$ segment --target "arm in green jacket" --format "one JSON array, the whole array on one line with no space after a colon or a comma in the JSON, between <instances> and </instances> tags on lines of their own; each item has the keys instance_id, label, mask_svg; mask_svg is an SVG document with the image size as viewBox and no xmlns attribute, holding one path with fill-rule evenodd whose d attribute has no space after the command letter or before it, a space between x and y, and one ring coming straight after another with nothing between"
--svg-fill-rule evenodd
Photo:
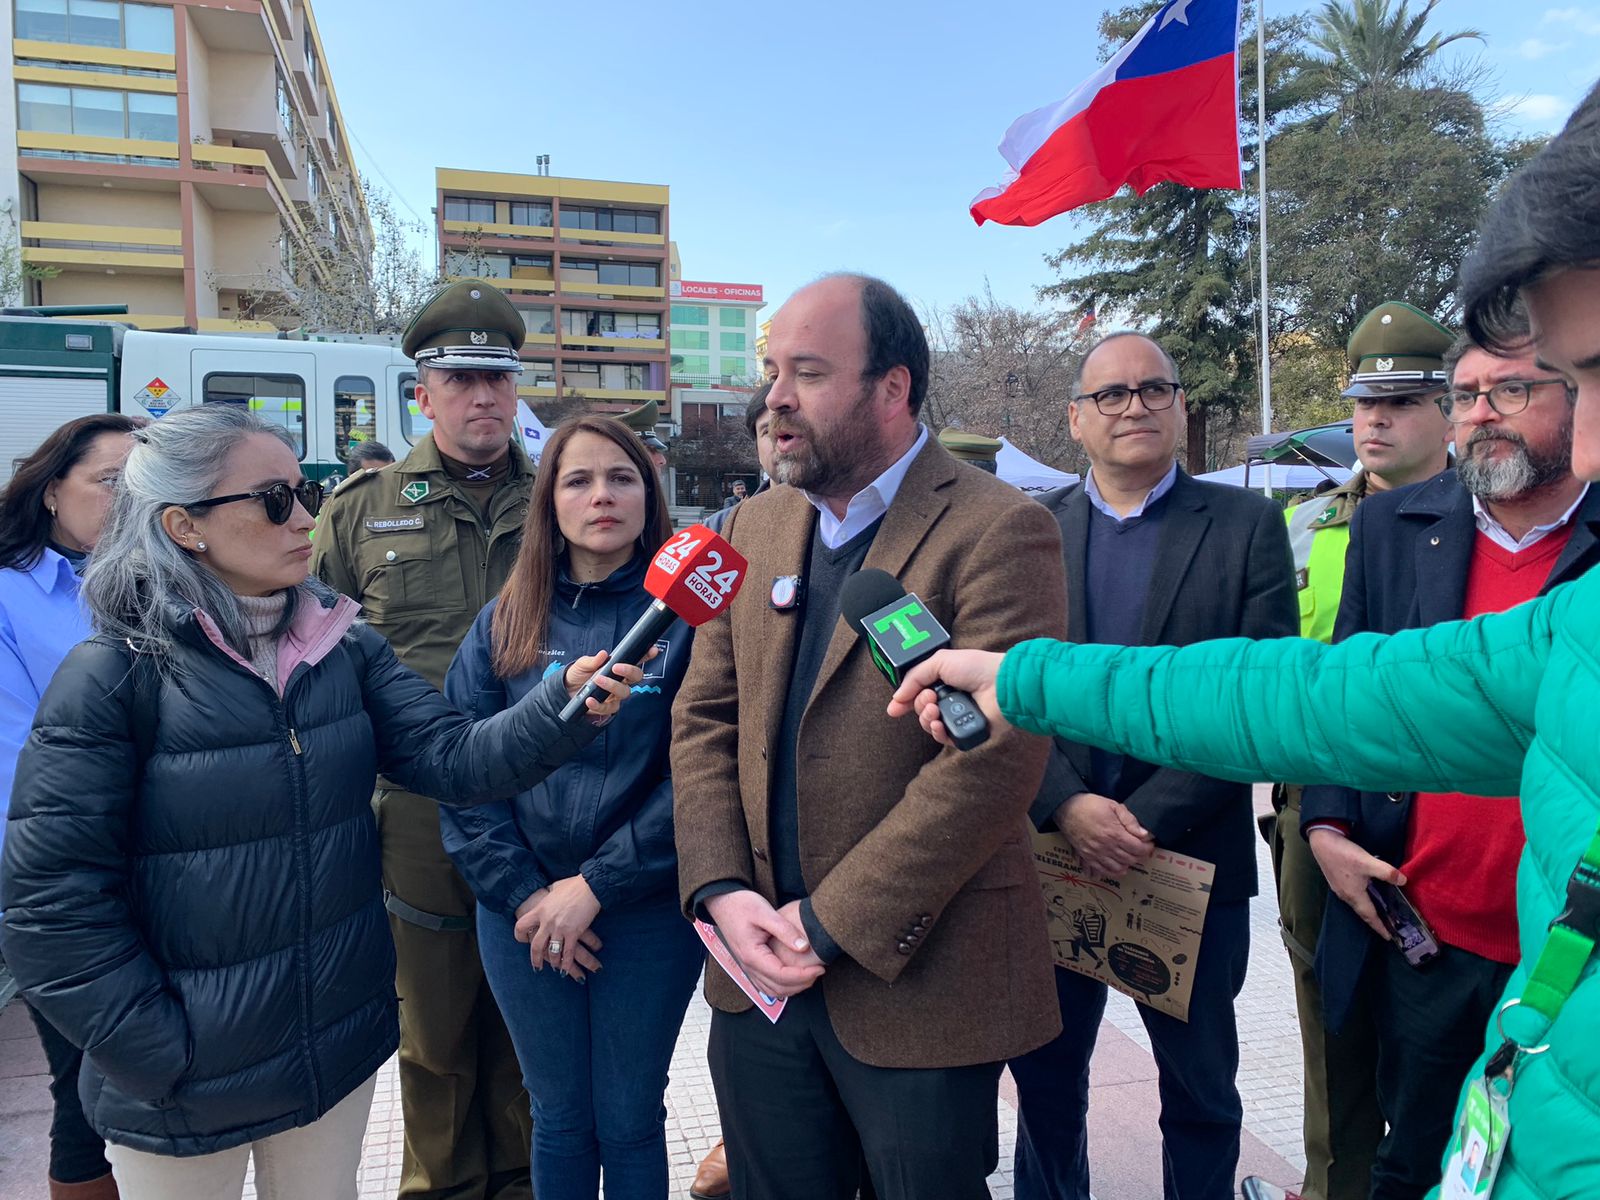
<instances>
[{"instance_id":1,"label":"arm in green jacket","mask_svg":"<svg viewBox=\"0 0 1600 1200\"><path fill-rule=\"evenodd\" d=\"M1555 630L1563 625L1581 580L1507 612L1390 635L1362 634L1330 647L1298 637L1263 642L1232 638L1182 647L1129 648L1061 643L1045 639L1022 642L1004 657L996 687L1002 713L1021 728L1099 746L1157 763L1234 780L1295 780L1375 790L1459 791L1481 795L1510 795L1519 792L1521 765L1533 736L1534 708Z\"/></svg>"}]
</instances>

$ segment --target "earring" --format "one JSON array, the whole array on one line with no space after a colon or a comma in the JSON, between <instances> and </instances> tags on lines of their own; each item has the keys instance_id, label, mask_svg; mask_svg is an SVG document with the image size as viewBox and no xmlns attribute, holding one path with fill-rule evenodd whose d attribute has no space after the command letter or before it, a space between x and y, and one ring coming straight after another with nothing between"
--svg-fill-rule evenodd
<instances>
[{"instance_id":1,"label":"earring","mask_svg":"<svg viewBox=\"0 0 1600 1200\"><path fill-rule=\"evenodd\" d=\"M57 507L54 505L49 505L48 508L49 513L53 519L57 516Z\"/></svg>"},{"instance_id":2,"label":"earring","mask_svg":"<svg viewBox=\"0 0 1600 1200\"><path fill-rule=\"evenodd\" d=\"M196 549L200 552L205 552L207 549L207 545L205 541L201 540L196 543Z\"/></svg>"}]
</instances>

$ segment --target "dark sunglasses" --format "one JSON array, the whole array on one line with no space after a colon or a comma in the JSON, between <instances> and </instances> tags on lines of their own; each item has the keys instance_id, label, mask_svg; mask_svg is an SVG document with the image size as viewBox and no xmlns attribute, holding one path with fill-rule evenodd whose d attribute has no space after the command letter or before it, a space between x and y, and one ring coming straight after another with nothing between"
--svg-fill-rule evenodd
<instances>
[{"instance_id":1,"label":"dark sunglasses","mask_svg":"<svg viewBox=\"0 0 1600 1200\"><path fill-rule=\"evenodd\" d=\"M316 481L306 480L295 486L280 482L262 490L210 498L183 506L190 510L203 509L233 502L258 499L262 501L268 520L275 525L282 525L290 519L296 500L314 518L319 512L322 501L322 488Z\"/></svg>"}]
</instances>

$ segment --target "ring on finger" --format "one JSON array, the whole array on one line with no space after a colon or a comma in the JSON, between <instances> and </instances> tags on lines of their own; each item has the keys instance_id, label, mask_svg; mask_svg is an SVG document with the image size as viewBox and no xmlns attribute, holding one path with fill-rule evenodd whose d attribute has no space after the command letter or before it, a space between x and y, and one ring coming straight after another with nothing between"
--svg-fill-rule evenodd
<instances>
[{"instance_id":1,"label":"ring on finger","mask_svg":"<svg viewBox=\"0 0 1600 1200\"><path fill-rule=\"evenodd\" d=\"M547 957L554 958L559 958L563 950L563 942L559 939L552 939L548 944L546 952Z\"/></svg>"}]
</instances>

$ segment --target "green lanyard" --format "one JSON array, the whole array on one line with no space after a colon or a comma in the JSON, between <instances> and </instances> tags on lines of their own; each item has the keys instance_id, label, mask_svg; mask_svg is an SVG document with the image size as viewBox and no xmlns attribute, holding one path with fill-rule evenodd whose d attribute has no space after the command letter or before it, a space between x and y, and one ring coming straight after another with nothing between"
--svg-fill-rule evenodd
<instances>
[{"instance_id":1,"label":"green lanyard","mask_svg":"<svg viewBox=\"0 0 1600 1200\"><path fill-rule=\"evenodd\" d=\"M1573 991L1600 938L1600 831L1594 835L1567 882L1567 904L1551 923L1548 936L1520 997L1515 997L1502 1005L1496 1022L1504 1042L1489 1063L1485 1073L1492 1077L1502 1075L1511 1068L1518 1054L1538 1054L1549 1048L1542 1040ZM1514 1009L1525 1009L1536 1019L1512 1023L1526 1026L1526 1036L1506 1032L1505 1019Z\"/></svg>"}]
</instances>

